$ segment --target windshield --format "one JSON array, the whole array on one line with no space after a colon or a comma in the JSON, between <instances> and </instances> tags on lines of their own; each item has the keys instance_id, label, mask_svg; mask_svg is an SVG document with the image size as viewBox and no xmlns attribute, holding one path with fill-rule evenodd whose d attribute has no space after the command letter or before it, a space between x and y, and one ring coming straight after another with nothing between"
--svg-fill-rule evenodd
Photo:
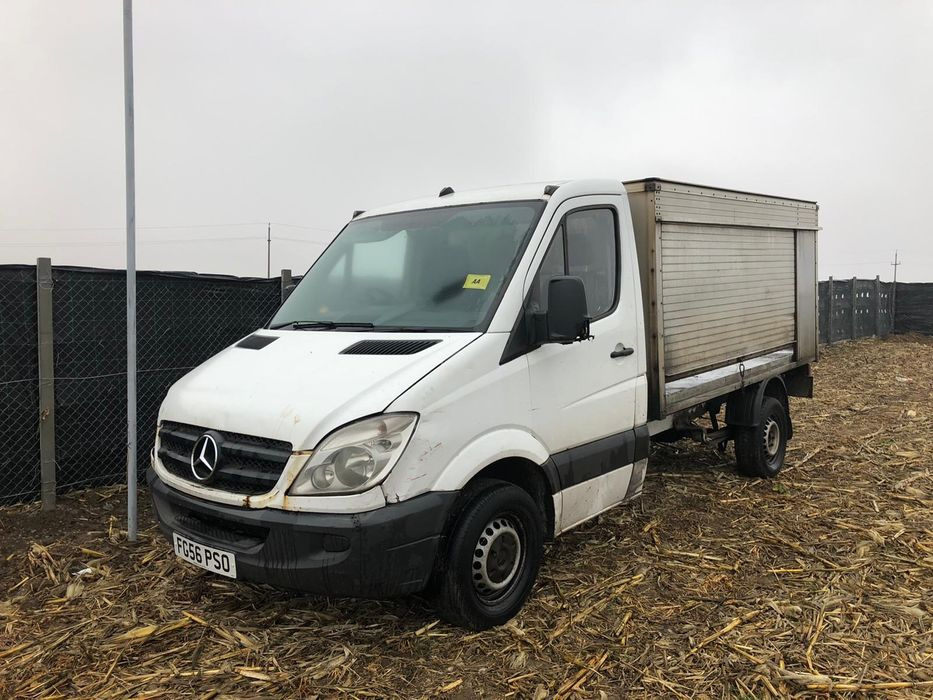
<instances>
[{"instance_id":1,"label":"windshield","mask_svg":"<svg viewBox=\"0 0 933 700\"><path fill-rule=\"evenodd\" d=\"M477 330L485 326L544 206L542 200L458 206L398 213L351 221L318 259L273 318L269 327L318 328L371 328L375 330Z\"/></svg>"}]
</instances>

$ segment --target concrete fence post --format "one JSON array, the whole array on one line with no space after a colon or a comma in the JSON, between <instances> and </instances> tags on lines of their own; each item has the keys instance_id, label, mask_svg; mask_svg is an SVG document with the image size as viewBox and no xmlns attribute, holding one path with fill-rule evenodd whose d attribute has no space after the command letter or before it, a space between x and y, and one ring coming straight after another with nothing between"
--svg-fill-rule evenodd
<instances>
[{"instance_id":1,"label":"concrete fence post","mask_svg":"<svg viewBox=\"0 0 933 700\"><path fill-rule=\"evenodd\" d=\"M40 452L40 484L41 506L44 511L54 509L56 501L55 427L54 371L52 296L53 281L50 258L38 258L37 263L37 314L38 336L39 440Z\"/></svg>"},{"instance_id":2,"label":"concrete fence post","mask_svg":"<svg viewBox=\"0 0 933 700\"><path fill-rule=\"evenodd\" d=\"M832 276L829 276L827 284L828 303L827 312L827 344L833 344L834 338L834 316L835 310L834 287L834 281Z\"/></svg>"},{"instance_id":3,"label":"concrete fence post","mask_svg":"<svg viewBox=\"0 0 933 700\"><path fill-rule=\"evenodd\" d=\"M850 338L854 340L857 338L857 311L856 290L857 280L854 276L850 282L850 299L851 303L850 334L851 332Z\"/></svg>"},{"instance_id":4,"label":"concrete fence post","mask_svg":"<svg viewBox=\"0 0 933 700\"><path fill-rule=\"evenodd\" d=\"M291 269L281 269L280 288L280 299L283 304L289 293L289 288L293 283Z\"/></svg>"}]
</instances>

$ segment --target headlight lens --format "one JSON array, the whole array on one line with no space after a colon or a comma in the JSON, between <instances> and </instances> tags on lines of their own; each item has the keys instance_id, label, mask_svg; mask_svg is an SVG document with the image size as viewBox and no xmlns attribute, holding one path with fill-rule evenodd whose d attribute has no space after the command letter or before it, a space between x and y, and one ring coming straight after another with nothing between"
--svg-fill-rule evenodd
<instances>
[{"instance_id":1,"label":"headlight lens","mask_svg":"<svg viewBox=\"0 0 933 700\"><path fill-rule=\"evenodd\" d=\"M417 413L391 413L362 420L339 429L323 440L296 477L290 490L289 495L323 495L361 492L375 485L391 470L402 454L410 439L417 421Z\"/></svg>"}]
</instances>

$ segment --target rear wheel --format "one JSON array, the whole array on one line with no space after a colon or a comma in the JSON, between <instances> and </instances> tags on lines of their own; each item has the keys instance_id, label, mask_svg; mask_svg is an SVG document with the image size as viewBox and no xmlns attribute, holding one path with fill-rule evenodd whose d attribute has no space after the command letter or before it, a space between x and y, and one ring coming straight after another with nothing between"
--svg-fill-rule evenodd
<instances>
[{"instance_id":1,"label":"rear wheel","mask_svg":"<svg viewBox=\"0 0 933 700\"><path fill-rule=\"evenodd\" d=\"M777 475L783 466L789 432L789 420L783 405L779 400L766 396L762 402L759 425L750 428L743 427L735 429L735 449L738 471L744 475L758 477L772 477Z\"/></svg>"},{"instance_id":2,"label":"rear wheel","mask_svg":"<svg viewBox=\"0 0 933 700\"><path fill-rule=\"evenodd\" d=\"M464 502L451 531L445 556L441 562L433 590L434 603L440 617L449 622L475 630L480 630L503 624L518 612L530 593L537 575L543 551L544 521L540 508L526 491L510 483L496 480L482 480L464 494Z\"/></svg>"}]
</instances>

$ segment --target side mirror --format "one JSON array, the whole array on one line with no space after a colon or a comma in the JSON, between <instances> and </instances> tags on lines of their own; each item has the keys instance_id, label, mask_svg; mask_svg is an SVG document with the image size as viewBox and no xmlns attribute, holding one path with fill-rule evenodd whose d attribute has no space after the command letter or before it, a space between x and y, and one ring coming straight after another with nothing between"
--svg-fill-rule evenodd
<instances>
[{"instance_id":1,"label":"side mirror","mask_svg":"<svg viewBox=\"0 0 933 700\"><path fill-rule=\"evenodd\" d=\"M584 284L579 277L559 276L549 280L546 317L547 331L547 341L565 344L589 338L589 322Z\"/></svg>"}]
</instances>

